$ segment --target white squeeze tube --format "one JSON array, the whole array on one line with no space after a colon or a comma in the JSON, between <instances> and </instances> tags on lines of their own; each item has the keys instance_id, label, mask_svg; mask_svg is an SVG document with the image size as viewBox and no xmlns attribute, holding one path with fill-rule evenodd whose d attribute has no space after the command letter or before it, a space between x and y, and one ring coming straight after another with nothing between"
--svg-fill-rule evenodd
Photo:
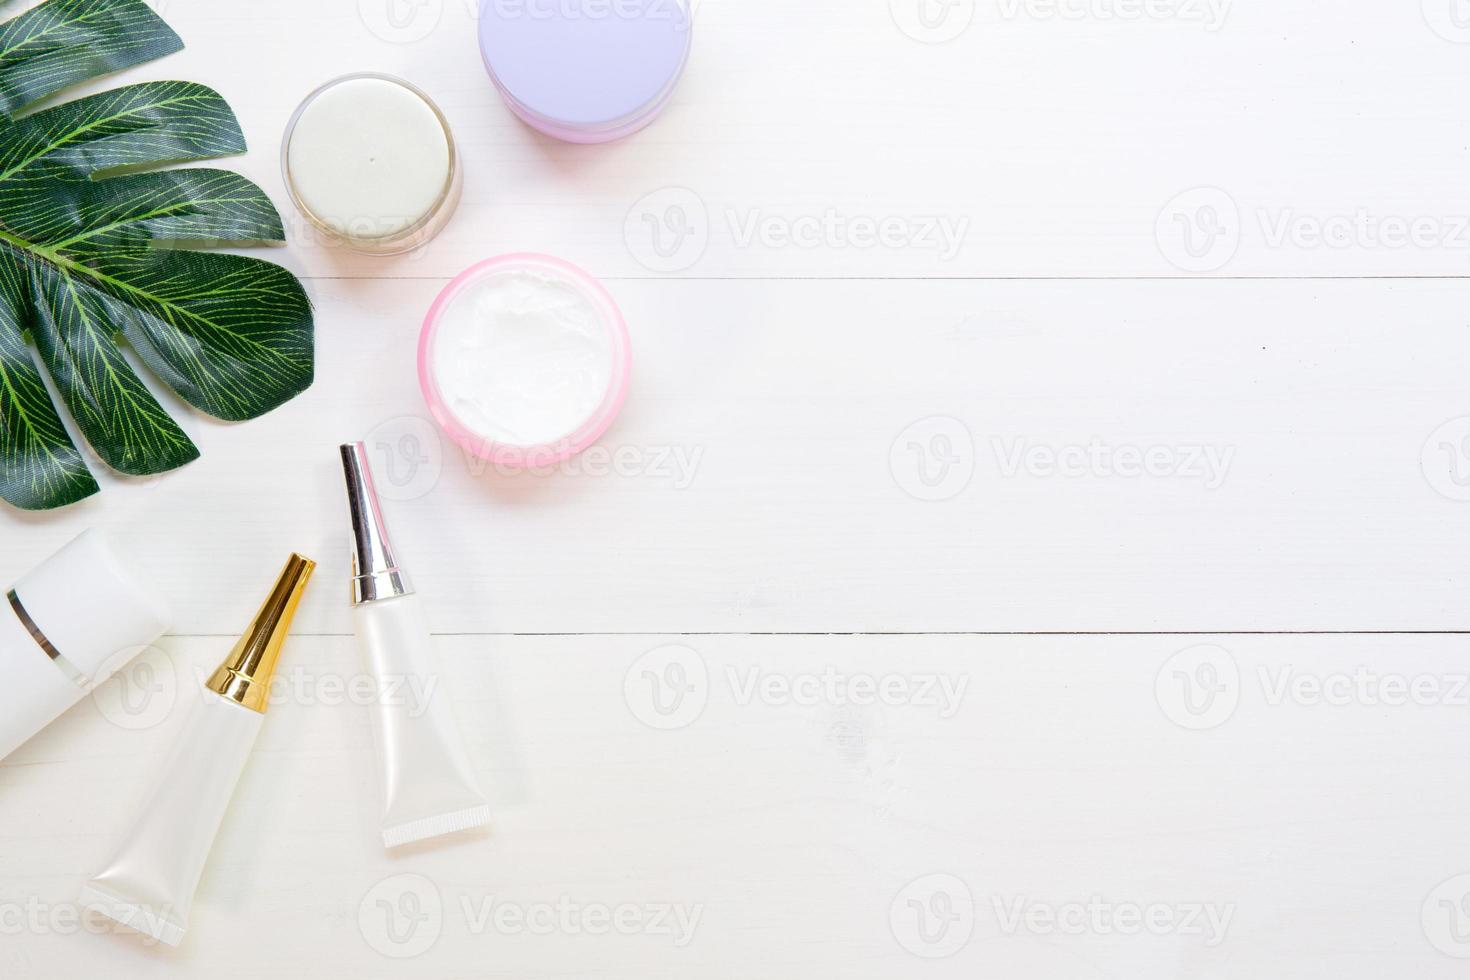
<instances>
[{"instance_id":1,"label":"white squeeze tube","mask_svg":"<svg viewBox=\"0 0 1470 980\"><path fill-rule=\"evenodd\" d=\"M489 823L490 811L454 718L421 603L395 559L374 487L366 448L361 442L342 445L340 450L349 501L354 541L352 592L354 626L364 665L376 684L372 718L385 810L382 832L384 845L389 848Z\"/></svg>"},{"instance_id":2,"label":"white squeeze tube","mask_svg":"<svg viewBox=\"0 0 1470 980\"><path fill-rule=\"evenodd\" d=\"M218 830L262 724L269 701L269 687L286 635L315 563L294 553L251 625L209 680L140 814L107 866L83 887L79 905L175 947L185 935L194 894Z\"/></svg>"}]
</instances>

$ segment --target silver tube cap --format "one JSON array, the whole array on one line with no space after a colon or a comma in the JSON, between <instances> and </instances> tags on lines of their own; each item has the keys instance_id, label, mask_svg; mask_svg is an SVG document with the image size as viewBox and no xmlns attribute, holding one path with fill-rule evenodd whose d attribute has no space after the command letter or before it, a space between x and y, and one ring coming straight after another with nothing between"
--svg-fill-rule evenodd
<instances>
[{"instance_id":1,"label":"silver tube cap","mask_svg":"<svg viewBox=\"0 0 1470 980\"><path fill-rule=\"evenodd\" d=\"M364 442L342 444L340 452L349 503L354 543L351 586L351 600L354 605L407 595L414 592L409 579L396 562L374 486L368 454Z\"/></svg>"}]
</instances>

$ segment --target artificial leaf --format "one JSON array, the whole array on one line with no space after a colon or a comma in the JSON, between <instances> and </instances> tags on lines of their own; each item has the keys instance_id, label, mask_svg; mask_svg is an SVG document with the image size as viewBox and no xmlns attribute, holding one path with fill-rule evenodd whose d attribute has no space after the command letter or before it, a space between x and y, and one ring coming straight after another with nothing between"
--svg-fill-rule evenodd
<instances>
[{"instance_id":1,"label":"artificial leaf","mask_svg":"<svg viewBox=\"0 0 1470 980\"><path fill-rule=\"evenodd\" d=\"M179 40L142 0L49 0L0 26L0 126L0 496L22 508L41 509L72 503L98 489L46 389L37 365L44 366L82 435L107 465L130 475L162 472L196 459L199 451L135 371L125 347L188 404L220 419L241 420L257 417L305 390L314 376L310 305L297 279L276 265L244 256L192 250L211 243L243 246L284 240L280 216L261 189L236 173L212 168L147 169L241 152L246 146L232 111L217 92L203 85L171 80L127 85L15 117L17 112L69 85L178 50Z\"/></svg>"}]
</instances>

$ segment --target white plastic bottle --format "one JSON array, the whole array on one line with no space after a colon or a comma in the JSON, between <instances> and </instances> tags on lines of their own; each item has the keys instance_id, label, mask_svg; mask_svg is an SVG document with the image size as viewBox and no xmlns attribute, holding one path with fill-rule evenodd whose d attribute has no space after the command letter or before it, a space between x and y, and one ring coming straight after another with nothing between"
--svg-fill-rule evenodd
<instances>
[{"instance_id":1,"label":"white plastic bottle","mask_svg":"<svg viewBox=\"0 0 1470 980\"><path fill-rule=\"evenodd\" d=\"M101 530L92 529L82 533L11 587L0 604L0 758L4 758L108 678L166 631L172 617L145 575L119 553Z\"/></svg>"},{"instance_id":2,"label":"white plastic bottle","mask_svg":"<svg viewBox=\"0 0 1470 980\"><path fill-rule=\"evenodd\" d=\"M217 833L260 730L269 701L269 685L296 610L315 564L293 553L269 596L229 655L205 684L205 689L140 813L105 867L84 886L79 904L170 945L179 945L187 929L192 900Z\"/></svg>"},{"instance_id":3,"label":"white plastic bottle","mask_svg":"<svg viewBox=\"0 0 1470 980\"><path fill-rule=\"evenodd\" d=\"M420 600L395 559L374 489L365 445L355 442L340 447L354 536L352 595L354 625L364 665L377 686L372 718L384 804L383 841L388 848L489 823L490 812L455 720Z\"/></svg>"}]
</instances>

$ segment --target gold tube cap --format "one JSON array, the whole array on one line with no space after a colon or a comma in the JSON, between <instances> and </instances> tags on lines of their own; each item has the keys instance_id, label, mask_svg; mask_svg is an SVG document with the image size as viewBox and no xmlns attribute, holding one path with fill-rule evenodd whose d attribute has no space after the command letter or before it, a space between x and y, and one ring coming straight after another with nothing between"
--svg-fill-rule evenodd
<instances>
[{"instance_id":1,"label":"gold tube cap","mask_svg":"<svg viewBox=\"0 0 1470 980\"><path fill-rule=\"evenodd\" d=\"M266 600L227 658L206 682L207 689L260 713L268 708L270 683L297 608L316 565L313 561L293 552Z\"/></svg>"}]
</instances>

